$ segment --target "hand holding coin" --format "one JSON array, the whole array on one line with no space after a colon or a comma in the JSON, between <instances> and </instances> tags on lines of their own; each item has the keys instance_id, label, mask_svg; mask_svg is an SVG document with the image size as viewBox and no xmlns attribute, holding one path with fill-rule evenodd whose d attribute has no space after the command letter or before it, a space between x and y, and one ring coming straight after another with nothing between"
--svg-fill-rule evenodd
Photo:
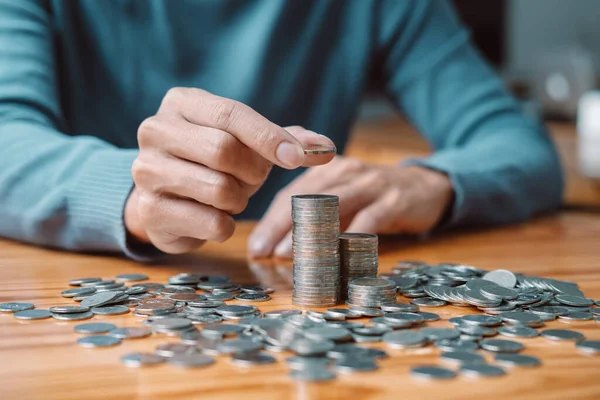
<instances>
[{"instance_id":1,"label":"hand holding coin","mask_svg":"<svg viewBox=\"0 0 600 400\"><path fill-rule=\"evenodd\" d=\"M334 157L334 143L326 137L297 126L283 128L271 122L248 106L236 101L220 97L199 89L189 88L173 88L166 94L156 115L145 120L138 129L139 153L131 168L135 186L125 206L124 219L128 233L137 240L151 243L166 253L182 253L195 249L207 240L221 242L232 236L235 226L232 215L242 212L247 205L248 200L263 184L274 164L287 169L325 164ZM320 148L329 150L312 150Z\"/></svg>"}]
</instances>

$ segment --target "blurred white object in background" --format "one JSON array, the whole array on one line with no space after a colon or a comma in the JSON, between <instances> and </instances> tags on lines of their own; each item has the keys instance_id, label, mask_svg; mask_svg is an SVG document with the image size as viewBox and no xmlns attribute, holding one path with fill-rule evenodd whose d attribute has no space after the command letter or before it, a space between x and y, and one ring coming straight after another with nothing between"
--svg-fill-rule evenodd
<instances>
[{"instance_id":1,"label":"blurred white object in background","mask_svg":"<svg viewBox=\"0 0 600 400\"><path fill-rule=\"evenodd\" d=\"M579 166L581 173L589 177L600 179L600 91L591 91L583 95L579 102L577 125L578 133L578 148Z\"/></svg>"},{"instance_id":2,"label":"blurred white object in background","mask_svg":"<svg viewBox=\"0 0 600 400\"><path fill-rule=\"evenodd\" d=\"M566 48L542 52L538 58L537 72L534 81L534 97L540 104L545 113L552 115L557 115L568 118L575 118L577 111L578 101L584 93L596 89L595 59L592 53L579 45Z\"/></svg>"}]
</instances>

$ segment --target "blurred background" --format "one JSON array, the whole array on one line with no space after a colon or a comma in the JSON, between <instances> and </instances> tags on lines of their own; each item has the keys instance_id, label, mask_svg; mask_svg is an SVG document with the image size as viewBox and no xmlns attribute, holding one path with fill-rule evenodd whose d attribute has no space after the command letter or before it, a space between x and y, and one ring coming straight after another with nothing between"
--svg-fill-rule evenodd
<instances>
[{"instance_id":1,"label":"blurred background","mask_svg":"<svg viewBox=\"0 0 600 400\"><path fill-rule=\"evenodd\" d=\"M471 31L473 41L487 60L500 72L513 92L523 101L527 112L533 116L551 120L576 121L578 102L583 94L600 86L600 0L452 0L461 18ZM384 116L391 111L385 100L371 96L363 109L363 118Z\"/></svg>"},{"instance_id":2,"label":"blurred background","mask_svg":"<svg viewBox=\"0 0 600 400\"><path fill-rule=\"evenodd\" d=\"M564 202L567 206L591 208L600 212L600 90L600 0L452 0L458 13L471 32L472 40L482 54L504 79L508 87L521 101L524 112L534 119L545 123L561 157L566 183ZM385 98L370 93L363 104L358 124L346 154L359 158L366 154L371 158L393 163L402 158L427 155L431 150L406 122L394 115L394 110ZM399 128L404 134L397 136Z\"/></svg>"}]
</instances>

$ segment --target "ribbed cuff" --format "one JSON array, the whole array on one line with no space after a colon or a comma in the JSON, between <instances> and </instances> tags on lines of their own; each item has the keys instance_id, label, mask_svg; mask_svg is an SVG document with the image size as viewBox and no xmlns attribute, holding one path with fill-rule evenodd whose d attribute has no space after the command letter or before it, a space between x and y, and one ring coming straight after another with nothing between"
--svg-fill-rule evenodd
<instances>
[{"instance_id":1,"label":"ribbed cuff","mask_svg":"<svg viewBox=\"0 0 600 400\"><path fill-rule=\"evenodd\" d=\"M104 149L95 151L82 167L78 174L79 178L71 188L68 196L69 204L70 219L72 224L73 240L78 247L96 251L115 251L122 252L127 256L138 261L150 261L165 254L152 246L129 246L123 218L124 206L133 187L133 180L131 174L131 166L138 152L134 149Z\"/></svg>"}]
</instances>

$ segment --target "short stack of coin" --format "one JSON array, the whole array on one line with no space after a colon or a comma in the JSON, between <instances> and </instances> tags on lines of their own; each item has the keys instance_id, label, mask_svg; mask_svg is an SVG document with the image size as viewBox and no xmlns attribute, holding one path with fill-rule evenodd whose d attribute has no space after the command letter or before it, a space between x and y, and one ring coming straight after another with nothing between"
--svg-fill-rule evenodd
<instances>
[{"instance_id":1,"label":"short stack of coin","mask_svg":"<svg viewBox=\"0 0 600 400\"><path fill-rule=\"evenodd\" d=\"M292 230L293 248L293 277L294 283L292 300L294 304L301 306L329 306L337 304L339 296L340 260L339 255L339 200L337 196L325 195L297 195L292 197L292 218L293 226Z\"/></svg>"},{"instance_id":2,"label":"short stack of coin","mask_svg":"<svg viewBox=\"0 0 600 400\"><path fill-rule=\"evenodd\" d=\"M364 277L376 277L378 273L378 235L361 233L344 233L340 235L340 269L341 273L340 284L340 292L343 300L347 299L348 283L355 278Z\"/></svg>"},{"instance_id":3,"label":"short stack of coin","mask_svg":"<svg viewBox=\"0 0 600 400\"><path fill-rule=\"evenodd\" d=\"M396 303L396 294L397 286L395 282L386 278L374 278L368 277L366 278L357 278L349 282L348 297L347 303L349 306L372 307L378 307L384 304Z\"/></svg>"}]
</instances>

